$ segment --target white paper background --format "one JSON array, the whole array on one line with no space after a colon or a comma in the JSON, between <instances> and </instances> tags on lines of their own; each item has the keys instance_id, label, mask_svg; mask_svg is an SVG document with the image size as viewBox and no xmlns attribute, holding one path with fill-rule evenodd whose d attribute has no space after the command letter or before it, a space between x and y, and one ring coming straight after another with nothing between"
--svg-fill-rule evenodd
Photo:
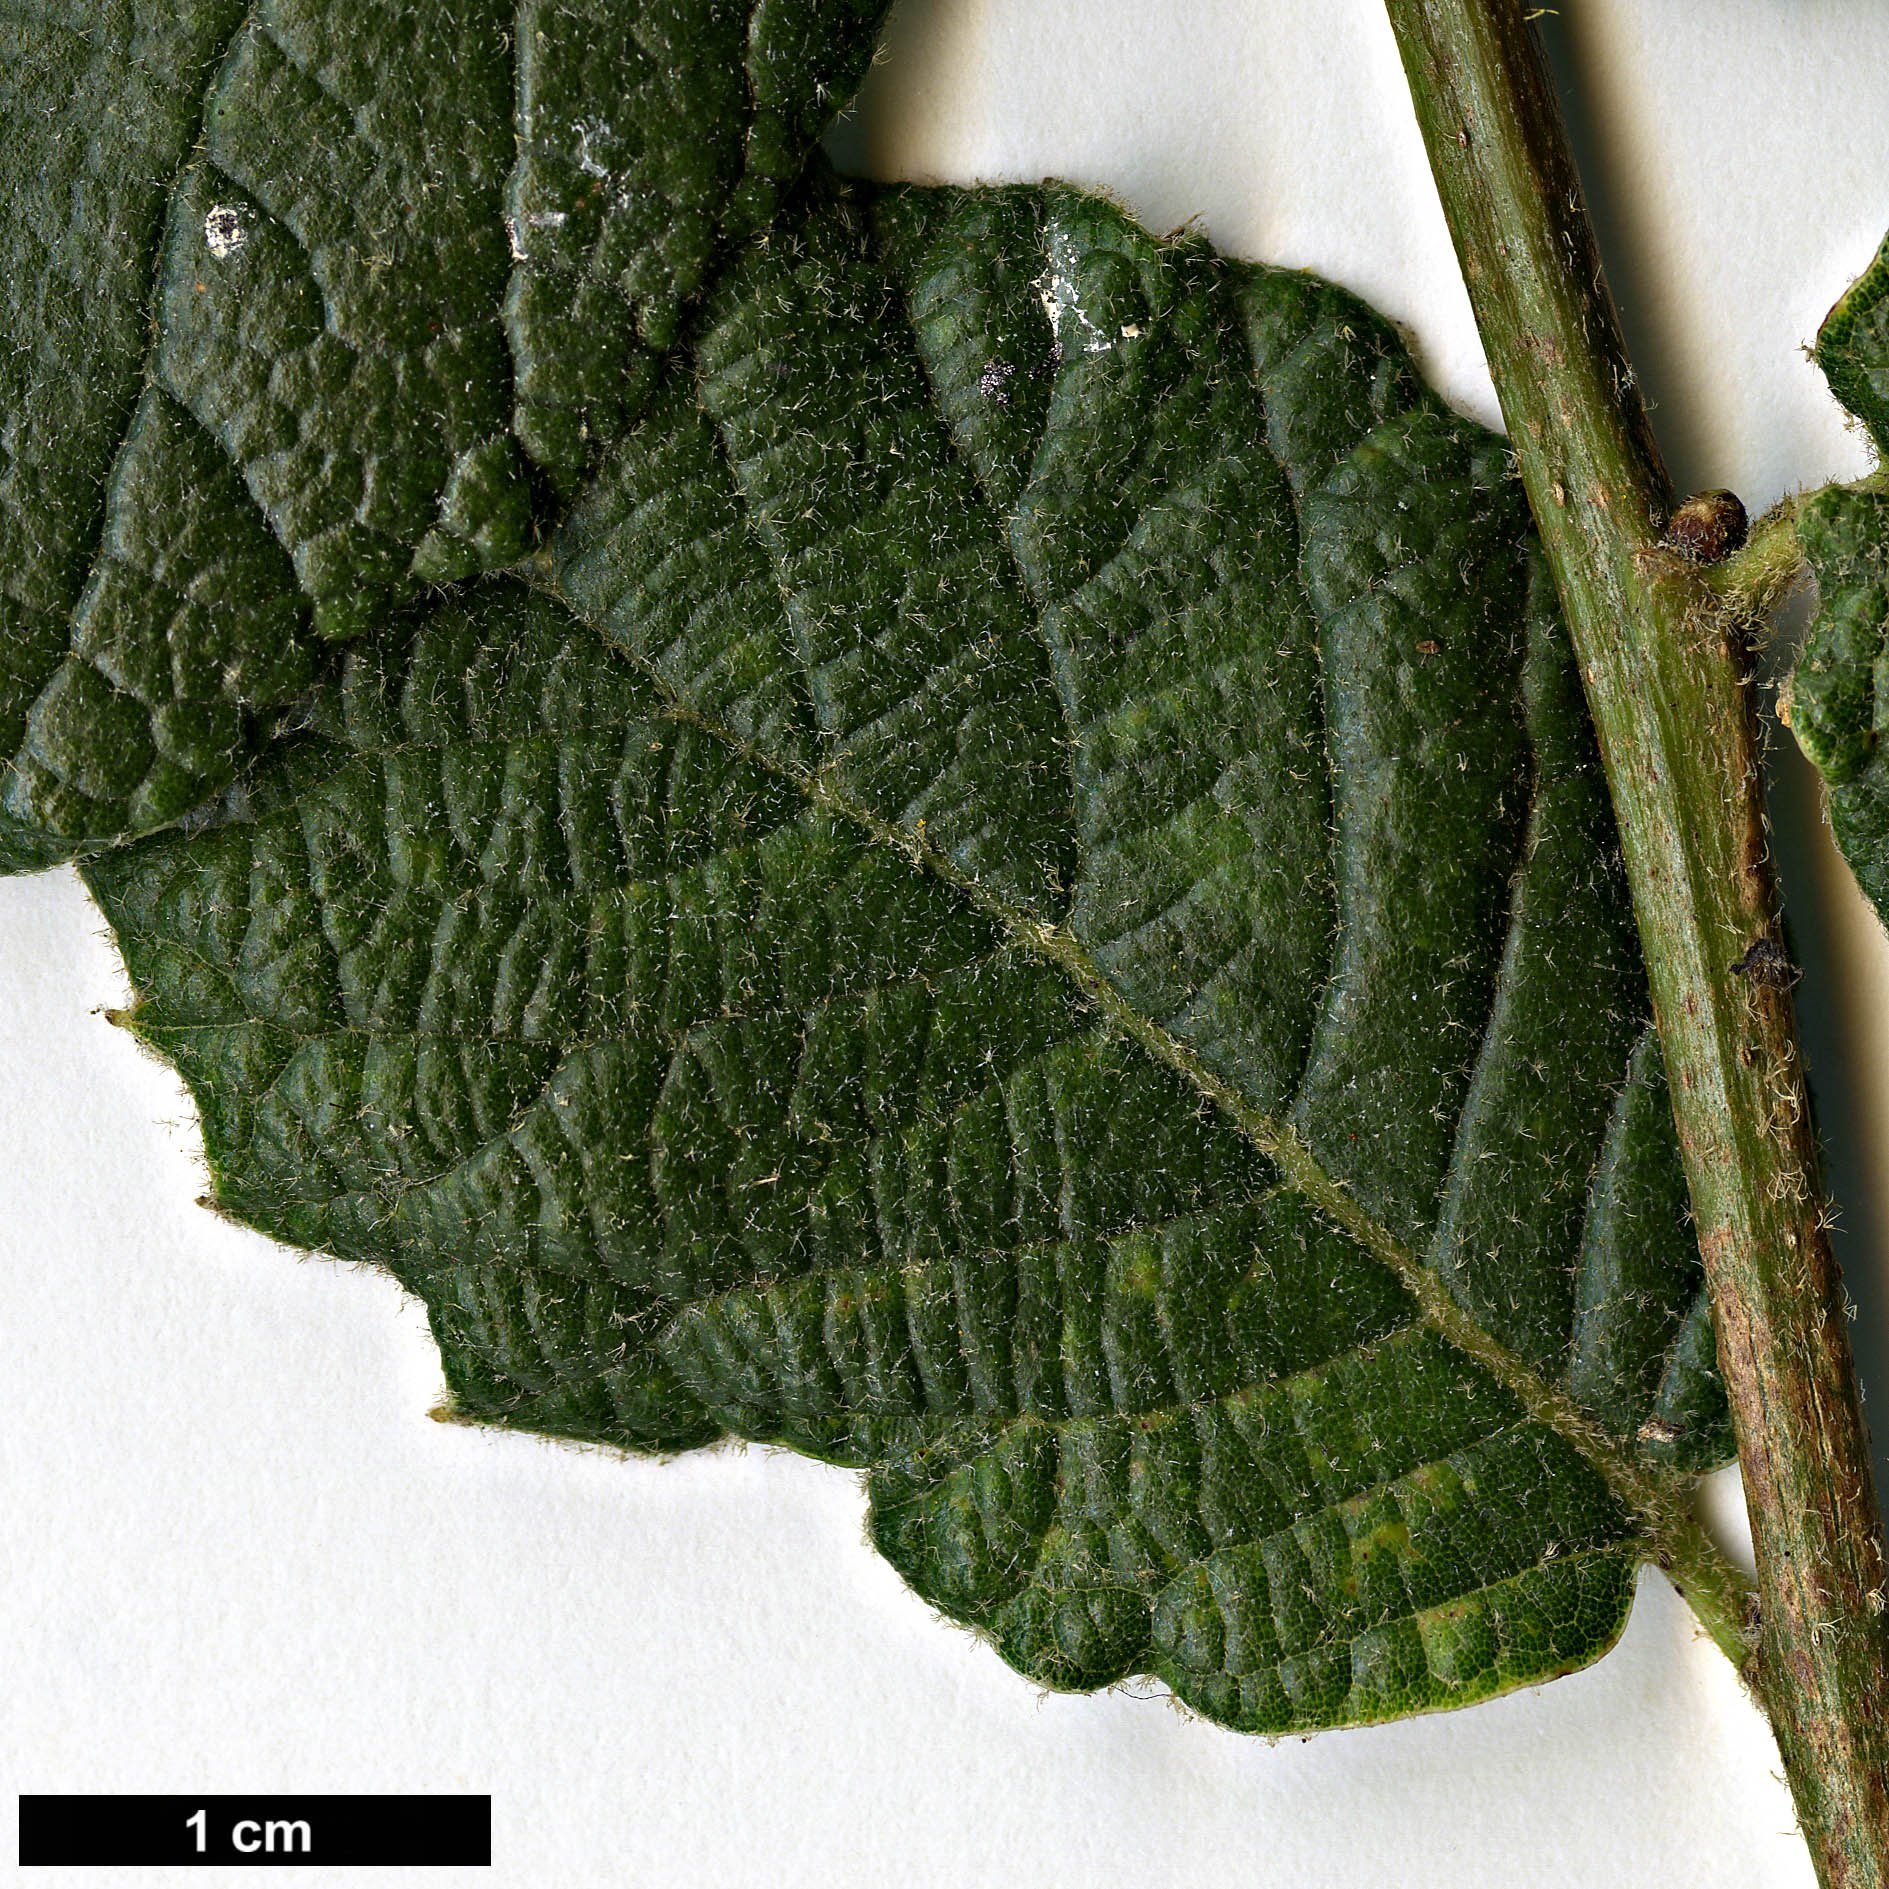
<instances>
[{"instance_id":1,"label":"white paper background","mask_svg":"<svg viewBox=\"0 0 1889 1889\"><path fill-rule=\"evenodd\" d=\"M504 1885L1198 1885L1807 1885L1768 1733L1663 1581L1647 1576L1622 1647L1588 1673L1458 1714L1272 1747L1184 1719L1158 1696L1040 1697L968 1636L938 1623L864 1547L855 1478L778 1454L728 1450L661 1465L426 1422L440 1385L423 1318L377 1275L296 1257L193 1206L204 1183L184 1092L100 1013L126 996L112 952L69 871L0 884L0 1337L5 1815L17 1791L492 1791L498 1867L464 1879ZM961 180L1060 176L1113 191L1157 228L1194 218L1225 248L1331 274L1408 324L1425 364L1457 404L1494 419L1490 390L1377 0L906 0L866 99L835 148L880 175ZM1680 485L1732 484L1756 511L1790 486L1860 473L1867 459L1799 350L1889 224L1889 33L1871 0L1584 0L1551 23L1626 321ZM1801 996L1838 1186L1865 1373L1889 1384L1889 1275L1880 1235L1889 1138L1889 954L1824 845L1799 771L1785 769L1778 838L1808 978Z\"/></svg>"}]
</instances>

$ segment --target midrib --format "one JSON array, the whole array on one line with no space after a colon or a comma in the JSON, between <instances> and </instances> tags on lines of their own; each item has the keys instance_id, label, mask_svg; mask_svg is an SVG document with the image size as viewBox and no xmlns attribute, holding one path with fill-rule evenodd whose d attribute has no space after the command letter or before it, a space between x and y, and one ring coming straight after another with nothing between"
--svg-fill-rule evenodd
<instances>
[{"instance_id":1,"label":"midrib","mask_svg":"<svg viewBox=\"0 0 1889 1889\"><path fill-rule=\"evenodd\" d=\"M1256 1108L1173 1035L1135 1010L1103 975L1082 945L1066 928L1040 920L843 792L828 769L813 773L784 762L684 701L651 665L615 643L662 696L668 714L699 729L757 766L797 787L815 807L841 818L958 892L1032 956L1059 969L1114 1027L1185 1078L1277 1166L1285 1183L1393 1273L1415 1300L1421 1320L1513 1394L1530 1416L1566 1441L1638 1518L1646 1556L1667 1568L1683 1563L1699 1579L1743 1592L1744 1578L1701 1535L1680 1499L1693 1477L1638 1464L1574 1399L1484 1330L1451 1297L1439 1279L1391 1232L1359 1206L1342 1181L1328 1172L1292 1124ZM586 621L581 604L562 589L543 553L519 573Z\"/></svg>"}]
</instances>

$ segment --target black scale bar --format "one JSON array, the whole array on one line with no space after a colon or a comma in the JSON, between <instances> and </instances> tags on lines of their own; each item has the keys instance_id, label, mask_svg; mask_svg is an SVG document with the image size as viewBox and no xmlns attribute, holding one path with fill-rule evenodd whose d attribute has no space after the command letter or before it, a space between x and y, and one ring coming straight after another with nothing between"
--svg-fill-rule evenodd
<instances>
[{"instance_id":1,"label":"black scale bar","mask_svg":"<svg viewBox=\"0 0 1889 1889\"><path fill-rule=\"evenodd\" d=\"M414 1866L489 1866L491 1861L491 1800L490 1796L124 1796L21 1796L19 1800L19 1862L21 1866L233 1866L277 1867Z\"/></svg>"}]
</instances>

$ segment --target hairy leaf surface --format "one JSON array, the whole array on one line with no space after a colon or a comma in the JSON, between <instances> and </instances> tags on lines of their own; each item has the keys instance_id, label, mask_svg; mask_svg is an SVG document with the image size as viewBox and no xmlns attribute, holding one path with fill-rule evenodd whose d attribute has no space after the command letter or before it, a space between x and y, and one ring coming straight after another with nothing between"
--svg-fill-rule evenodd
<instances>
[{"instance_id":1,"label":"hairy leaf surface","mask_svg":"<svg viewBox=\"0 0 1889 1889\"><path fill-rule=\"evenodd\" d=\"M1147 236L1110 206L1061 190L867 192L819 176L722 278L542 557L437 604L387 611L313 694L298 733L195 823L89 865L141 993L136 1022L198 1096L220 1205L287 1240L387 1265L427 1302L458 1408L469 1416L644 1450L679 1450L729 1431L867 1469L874 1539L919 1591L1044 1684L1080 1688L1147 1671L1226 1724L1276 1732L1456 1704L1585 1663L1618 1632L1647 1539L1640 1497L1725 1451L1710 1332L1610 815L1567 646L1502 443L1424 395L1389 328L1336 289Z\"/></svg>"},{"instance_id":2,"label":"hairy leaf surface","mask_svg":"<svg viewBox=\"0 0 1889 1889\"><path fill-rule=\"evenodd\" d=\"M325 641L352 636L424 587L515 562L600 442L628 422L717 255L764 223L832 108L864 72L880 0L266 0L252 8L226 0L1 0L0 304L8 339L0 365L0 869L21 869L177 820L218 790L315 678Z\"/></svg>"},{"instance_id":3,"label":"hairy leaf surface","mask_svg":"<svg viewBox=\"0 0 1889 1889\"><path fill-rule=\"evenodd\" d=\"M1828 487L1807 501L1797 519L1798 539L1819 590L1819 609L1786 690L1788 720L1800 745L1824 777L1833 831L1863 890L1880 912L1889 910L1889 774L1879 749L1889 716L1889 499L1877 477L1861 488ZM1889 245L1888 241L1871 266L1832 309L1820 332L1814 355L1838 398L1865 426L1880 455L1889 445Z\"/></svg>"}]
</instances>

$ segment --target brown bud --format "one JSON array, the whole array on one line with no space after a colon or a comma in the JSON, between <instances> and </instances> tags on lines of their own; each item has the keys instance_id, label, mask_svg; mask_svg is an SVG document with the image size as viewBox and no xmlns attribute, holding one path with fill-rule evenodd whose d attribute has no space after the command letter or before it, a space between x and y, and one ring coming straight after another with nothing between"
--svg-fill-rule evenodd
<instances>
[{"instance_id":1,"label":"brown bud","mask_svg":"<svg viewBox=\"0 0 1889 1889\"><path fill-rule=\"evenodd\" d=\"M1741 547L1746 540L1748 525L1746 510L1736 495L1728 490L1707 490L1688 499L1674 512L1665 534L1665 543L1694 563L1717 563Z\"/></svg>"}]
</instances>

